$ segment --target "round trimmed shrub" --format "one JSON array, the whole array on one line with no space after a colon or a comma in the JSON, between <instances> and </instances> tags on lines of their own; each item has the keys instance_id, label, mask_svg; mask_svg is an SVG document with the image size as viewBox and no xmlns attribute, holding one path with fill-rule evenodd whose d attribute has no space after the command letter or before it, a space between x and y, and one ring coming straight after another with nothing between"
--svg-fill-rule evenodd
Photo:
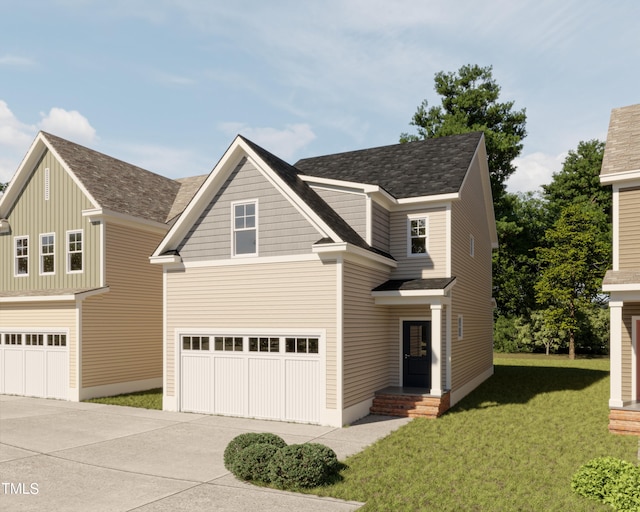
<instances>
[{"instance_id":1,"label":"round trimmed shrub","mask_svg":"<svg viewBox=\"0 0 640 512\"><path fill-rule=\"evenodd\" d=\"M236 458L245 448L255 444L269 444L274 446L277 448L282 448L287 446L285 441L280 437L271 433L245 433L237 436L228 444L224 452L224 465L226 469L232 472Z\"/></svg>"},{"instance_id":2,"label":"round trimmed shrub","mask_svg":"<svg viewBox=\"0 0 640 512\"><path fill-rule=\"evenodd\" d=\"M232 466L231 472L238 478L245 480L251 480L265 482L269 482L269 463L273 457L281 448L273 444L263 443L256 443L248 446L238 453Z\"/></svg>"},{"instance_id":3,"label":"round trimmed shrub","mask_svg":"<svg viewBox=\"0 0 640 512\"><path fill-rule=\"evenodd\" d=\"M269 464L269 478L272 483L281 488L306 488L319 486L329 483L330 479L338 472L339 464L335 452L326 446L316 443L304 443L306 444L290 445L277 451L272 458Z\"/></svg>"}]
</instances>

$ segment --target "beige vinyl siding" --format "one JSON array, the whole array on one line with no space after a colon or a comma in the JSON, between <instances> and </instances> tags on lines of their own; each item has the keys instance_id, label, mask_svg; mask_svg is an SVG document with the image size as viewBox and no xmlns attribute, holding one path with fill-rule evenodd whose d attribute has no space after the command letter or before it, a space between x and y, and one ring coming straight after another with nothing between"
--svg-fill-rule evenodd
<instances>
[{"instance_id":1,"label":"beige vinyl siding","mask_svg":"<svg viewBox=\"0 0 640 512\"><path fill-rule=\"evenodd\" d=\"M633 355L632 336L632 316L640 316L640 303L625 303L623 307L623 323L621 345L622 343L622 400L629 401L633 398L632 385L632 359Z\"/></svg>"},{"instance_id":2,"label":"beige vinyl siding","mask_svg":"<svg viewBox=\"0 0 640 512\"><path fill-rule=\"evenodd\" d=\"M493 363L492 354L493 345L492 332L493 307L492 302L492 251L482 188L479 164L477 157L472 164L461 193L461 200L452 203L452 275L456 277L456 284L452 290L452 305L451 326L452 390L458 389L491 368ZM458 315L463 315L463 339L458 340L457 329ZM470 257L470 234L475 238L475 257Z\"/></svg>"},{"instance_id":3,"label":"beige vinyl siding","mask_svg":"<svg viewBox=\"0 0 640 512\"><path fill-rule=\"evenodd\" d=\"M446 275L446 212L445 207L437 208L390 212L390 226L391 232L390 243L391 255L397 260L398 266L392 271L391 279L441 277ZM423 215L428 218L427 255L408 256L408 225L409 215Z\"/></svg>"},{"instance_id":4,"label":"beige vinyl siding","mask_svg":"<svg viewBox=\"0 0 640 512\"><path fill-rule=\"evenodd\" d=\"M0 331L7 328L26 329L37 331L46 331L54 329L68 330L67 346L69 353L69 387L77 388L77 314L75 301L47 301L44 302L0 303Z\"/></svg>"},{"instance_id":5,"label":"beige vinyl siding","mask_svg":"<svg viewBox=\"0 0 640 512\"><path fill-rule=\"evenodd\" d=\"M361 194L314 186L312 187L329 206L334 210L364 239L366 239L366 203L367 199L365 195Z\"/></svg>"},{"instance_id":6,"label":"beige vinyl siding","mask_svg":"<svg viewBox=\"0 0 640 512\"><path fill-rule=\"evenodd\" d=\"M640 187L620 189L619 194L619 270L632 269L640 269Z\"/></svg>"},{"instance_id":7,"label":"beige vinyl siding","mask_svg":"<svg viewBox=\"0 0 640 512\"><path fill-rule=\"evenodd\" d=\"M106 233L106 283L110 292L85 299L83 306L83 331L82 335L83 365L82 386L88 387L162 377L162 299L163 295L162 270L159 266L150 264L148 259L161 240L161 234L118 224L107 223L105 227Z\"/></svg>"},{"instance_id":8,"label":"beige vinyl siding","mask_svg":"<svg viewBox=\"0 0 640 512\"><path fill-rule=\"evenodd\" d=\"M392 341L394 336L390 331L389 308L385 306L376 306L370 290L388 280L388 271L375 270L345 260L343 267L343 287L344 291L343 306L344 317L343 326L343 368L344 408L349 407L372 397L375 391L390 385L389 362L392 353L397 353L397 347Z\"/></svg>"},{"instance_id":9,"label":"beige vinyl siding","mask_svg":"<svg viewBox=\"0 0 640 512\"><path fill-rule=\"evenodd\" d=\"M383 251L388 252L390 251L390 215L387 209L375 201L372 201L372 246Z\"/></svg>"},{"instance_id":10,"label":"beige vinyl siding","mask_svg":"<svg viewBox=\"0 0 640 512\"><path fill-rule=\"evenodd\" d=\"M257 230L258 256L274 256L307 253L311 253L311 245L323 237L309 222L263 175L250 161L243 159L226 181L185 238L178 249L184 261L194 261L228 259L232 257L232 221L231 202L258 200Z\"/></svg>"},{"instance_id":11,"label":"beige vinyl siding","mask_svg":"<svg viewBox=\"0 0 640 512\"><path fill-rule=\"evenodd\" d=\"M24 188L8 216L12 231L10 235L0 235L0 291L25 291L72 288L96 288L100 286L100 227L91 223L88 218L82 217L82 210L94 207L58 161L48 150L43 156ZM66 231L83 229L84 272L77 274L66 274ZM40 275L40 234L55 233L55 275ZM29 236L29 277L14 277L14 267L15 263L14 242L15 236ZM50 185L49 200L45 201L45 167L50 169L49 181Z\"/></svg>"},{"instance_id":12,"label":"beige vinyl siding","mask_svg":"<svg viewBox=\"0 0 640 512\"><path fill-rule=\"evenodd\" d=\"M175 377L176 331L182 329L201 329L208 334L218 329L288 329L326 329L326 364L327 408L336 408L336 293L337 279L335 263L323 263L318 260L295 262L263 264L250 264L188 268L182 271L168 271L166 277L167 342L166 353L167 359L166 376L167 388L165 392L168 396L175 396Z\"/></svg>"}]
</instances>

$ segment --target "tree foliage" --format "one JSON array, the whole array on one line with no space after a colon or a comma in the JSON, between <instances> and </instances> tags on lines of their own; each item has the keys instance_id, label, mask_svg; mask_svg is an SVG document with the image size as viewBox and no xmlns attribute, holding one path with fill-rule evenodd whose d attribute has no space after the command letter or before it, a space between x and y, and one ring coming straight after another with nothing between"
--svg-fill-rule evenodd
<instances>
[{"instance_id":1,"label":"tree foliage","mask_svg":"<svg viewBox=\"0 0 640 512\"><path fill-rule=\"evenodd\" d=\"M545 324L558 331L564 330L568 333L569 351L569 358L575 358L575 336L580 333L580 316L593 307L599 298L602 278L610 263L610 253L608 240L599 227L603 225L603 212L594 207L577 203L564 208L555 224L545 232L544 246L538 248L536 252L542 268L539 279L535 285L537 303L544 309Z\"/></svg>"},{"instance_id":2,"label":"tree foliage","mask_svg":"<svg viewBox=\"0 0 640 512\"><path fill-rule=\"evenodd\" d=\"M4 191L8 184L9 183L4 183L0 182L0 193Z\"/></svg>"},{"instance_id":3,"label":"tree foliage","mask_svg":"<svg viewBox=\"0 0 640 512\"><path fill-rule=\"evenodd\" d=\"M438 72L435 76L435 90L442 97L441 105L429 107L428 101L424 100L413 116L410 124L417 128L417 134L402 133L399 141L404 142L478 131L484 132L494 200L498 204L504 190L504 183L515 170L513 161L520 153L523 147L522 140L526 135L526 116L525 109L514 111L514 101L499 102L500 87L492 76L492 66L464 65L456 72Z\"/></svg>"}]
</instances>

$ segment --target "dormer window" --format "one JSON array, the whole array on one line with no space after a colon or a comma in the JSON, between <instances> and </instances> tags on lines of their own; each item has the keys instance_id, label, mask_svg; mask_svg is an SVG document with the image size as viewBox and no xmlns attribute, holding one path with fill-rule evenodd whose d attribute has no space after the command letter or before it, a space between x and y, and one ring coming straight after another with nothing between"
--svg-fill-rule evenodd
<instances>
[{"instance_id":1,"label":"dormer window","mask_svg":"<svg viewBox=\"0 0 640 512\"><path fill-rule=\"evenodd\" d=\"M257 229L258 207L257 200L248 202L232 203L233 229L233 256L246 256L257 255Z\"/></svg>"},{"instance_id":2,"label":"dormer window","mask_svg":"<svg viewBox=\"0 0 640 512\"><path fill-rule=\"evenodd\" d=\"M408 243L408 256L415 256L426 255L428 247L427 243L428 233L428 217L421 215L419 216L410 216L408 220L408 233L407 237Z\"/></svg>"}]
</instances>

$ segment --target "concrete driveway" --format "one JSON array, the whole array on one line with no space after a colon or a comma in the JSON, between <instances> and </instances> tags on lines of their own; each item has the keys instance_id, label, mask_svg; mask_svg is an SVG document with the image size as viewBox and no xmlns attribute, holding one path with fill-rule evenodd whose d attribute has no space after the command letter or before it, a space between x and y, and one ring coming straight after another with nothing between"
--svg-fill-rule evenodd
<instances>
[{"instance_id":1,"label":"concrete driveway","mask_svg":"<svg viewBox=\"0 0 640 512\"><path fill-rule=\"evenodd\" d=\"M223 452L228 442L238 434L246 432L272 432L281 436L287 443L320 442L332 448L341 460L355 453L409 421L408 419L370 416L347 428L339 429L328 427L205 415L147 410L98 404L80 403L0 395L0 511L135 511L145 512L168 511L259 511L302 510L308 511L355 511L363 504L261 488L237 480L223 467Z\"/></svg>"}]
</instances>

